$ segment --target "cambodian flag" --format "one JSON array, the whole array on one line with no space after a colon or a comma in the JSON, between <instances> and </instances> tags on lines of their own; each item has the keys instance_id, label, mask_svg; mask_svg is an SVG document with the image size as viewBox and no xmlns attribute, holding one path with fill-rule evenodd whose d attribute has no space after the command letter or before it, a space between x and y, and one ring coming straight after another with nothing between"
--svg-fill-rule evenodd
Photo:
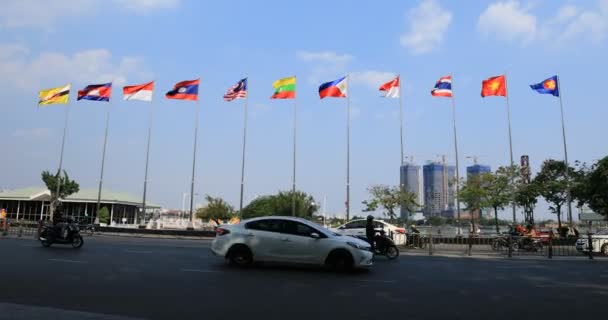
<instances>
[{"instance_id":1,"label":"cambodian flag","mask_svg":"<svg viewBox=\"0 0 608 320\"><path fill-rule=\"evenodd\" d=\"M347 89L346 76L339 79L329 82L323 83L319 88L319 95L321 99L328 97L338 97L336 98L346 97L347 93Z\"/></svg>"},{"instance_id":2,"label":"cambodian flag","mask_svg":"<svg viewBox=\"0 0 608 320\"><path fill-rule=\"evenodd\" d=\"M437 81L435 86L431 93L432 96L445 97L452 97L452 77L450 76L446 76L442 77Z\"/></svg>"},{"instance_id":3,"label":"cambodian flag","mask_svg":"<svg viewBox=\"0 0 608 320\"><path fill-rule=\"evenodd\" d=\"M104 84L96 84L87 86L83 89L78 91L78 95L77 100L80 100L103 101L109 102L111 94L112 87L112 83L106 83Z\"/></svg>"},{"instance_id":4,"label":"cambodian flag","mask_svg":"<svg viewBox=\"0 0 608 320\"><path fill-rule=\"evenodd\" d=\"M166 93L166 98L169 99L192 100L198 100L198 90L200 78L195 80L188 80L177 83L172 90Z\"/></svg>"}]
</instances>

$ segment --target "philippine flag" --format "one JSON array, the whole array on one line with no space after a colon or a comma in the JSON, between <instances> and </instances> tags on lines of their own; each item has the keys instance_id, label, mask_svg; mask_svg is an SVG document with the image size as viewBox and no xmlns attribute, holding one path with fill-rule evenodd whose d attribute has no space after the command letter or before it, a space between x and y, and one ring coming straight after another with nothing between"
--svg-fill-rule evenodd
<instances>
[{"instance_id":1,"label":"philippine flag","mask_svg":"<svg viewBox=\"0 0 608 320\"><path fill-rule=\"evenodd\" d=\"M436 84L434 88L431 92L432 97L433 96L444 97L452 97L452 77L450 76L444 76L439 79Z\"/></svg>"},{"instance_id":2,"label":"philippine flag","mask_svg":"<svg viewBox=\"0 0 608 320\"><path fill-rule=\"evenodd\" d=\"M399 76L394 79L382 85L379 89L383 95L382 97L389 98L399 98L400 92L400 80Z\"/></svg>"},{"instance_id":3,"label":"philippine flag","mask_svg":"<svg viewBox=\"0 0 608 320\"><path fill-rule=\"evenodd\" d=\"M80 100L103 101L109 102L111 94L112 83L107 83L103 84L99 84L89 85L83 89L78 91L78 95L77 100Z\"/></svg>"},{"instance_id":4,"label":"philippine flag","mask_svg":"<svg viewBox=\"0 0 608 320\"><path fill-rule=\"evenodd\" d=\"M347 96L347 89L346 76L331 82L323 83L319 88L319 95L321 99L328 97L334 97L341 98Z\"/></svg>"},{"instance_id":5,"label":"philippine flag","mask_svg":"<svg viewBox=\"0 0 608 320\"><path fill-rule=\"evenodd\" d=\"M166 93L166 98L169 99L192 100L198 100L198 90L200 78L195 80L188 80L177 83L172 90Z\"/></svg>"},{"instance_id":6,"label":"philippine flag","mask_svg":"<svg viewBox=\"0 0 608 320\"><path fill-rule=\"evenodd\" d=\"M154 81L148 83L137 85L132 85L123 87L123 100L137 100L151 102L153 94L154 86Z\"/></svg>"}]
</instances>

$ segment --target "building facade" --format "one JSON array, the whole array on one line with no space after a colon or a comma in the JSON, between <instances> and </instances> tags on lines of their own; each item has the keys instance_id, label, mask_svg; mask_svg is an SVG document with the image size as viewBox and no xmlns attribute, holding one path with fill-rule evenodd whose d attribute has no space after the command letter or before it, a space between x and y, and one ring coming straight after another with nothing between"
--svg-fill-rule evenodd
<instances>
[{"instance_id":1,"label":"building facade","mask_svg":"<svg viewBox=\"0 0 608 320\"><path fill-rule=\"evenodd\" d=\"M426 217L435 216L453 217L455 209L455 166L445 165L438 163L431 163L423 166L423 179L424 201L424 206L423 213Z\"/></svg>"},{"instance_id":2,"label":"building facade","mask_svg":"<svg viewBox=\"0 0 608 320\"><path fill-rule=\"evenodd\" d=\"M491 173L491 167L486 165L474 164L475 165L468 166L467 169L467 178L478 175L484 173Z\"/></svg>"},{"instance_id":3,"label":"building facade","mask_svg":"<svg viewBox=\"0 0 608 320\"><path fill-rule=\"evenodd\" d=\"M7 213L7 218L16 220L37 221L50 219L50 191L42 187L29 188L0 192L0 208L5 209ZM142 214L142 204L140 199L124 193L117 193L106 190L103 190L101 195L100 204L100 208L106 207L110 214L110 224L134 224L141 221ZM84 189L62 200L62 204L65 215L75 218L80 221L94 221L97 216L97 194L98 190L90 189ZM146 213L149 214L160 209L158 205L146 203Z\"/></svg>"},{"instance_id":4,"label":"building facade","mask_svg":"<svg viewBox=\"0 0 608 320\"><path fill-rule=\"evenodd\" d=\"M416 197L418 204L423 205L421 187L420 170L420 166L412 164L405 164L400 167L400 185L404 186L405 190L416 194ZM409 219L412 215L414 213L419 211L419 207L411 213L405 206L402 206L400 215L402 219Z\"/></svg>"}]
</instances>

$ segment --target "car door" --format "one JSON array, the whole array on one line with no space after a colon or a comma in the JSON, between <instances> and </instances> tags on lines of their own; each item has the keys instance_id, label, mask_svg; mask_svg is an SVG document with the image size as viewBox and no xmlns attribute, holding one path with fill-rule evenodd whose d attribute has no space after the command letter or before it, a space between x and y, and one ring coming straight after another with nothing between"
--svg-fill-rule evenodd
<instances>
[{"instance_id":1,"label":"car door","mask_svg":"<svg viewBox=\"0 0 608 320\"><path fill-rule=\"evenodd\" d=\"M310 264L318 264L322 256L325 257L324 244L325 235L312 227L300 222L288 220L284 220L282 225L280 254L282 261L288 262ZM318 234L319 238L315 238L310 235L314 233Z\"/></svg>"},{"instance_id":2,"label":"car door","mask_svg":"<svg viewBox=\"0 0 608 320\"><path fill-rule=\"evenodd\" d=\"M277 261L279 258L279 249L281 245L281 235L282 221L278 219L260 219L247 223L245 227L246 229L245 235L247 239L246 242L251 249L255 260L262 261Z\"/></svg>"},{"instance_id":3,"label":"car door","mask_svg":"<svg viewBox=\"0 0 608 320\"><path fill-rule=\"evenodd\" d=\"M366 221L364 220L357 220L351 222L351 226L349 229L350 231L348 235L360 237L366 237Z\"/></svg>"}]
</instances>

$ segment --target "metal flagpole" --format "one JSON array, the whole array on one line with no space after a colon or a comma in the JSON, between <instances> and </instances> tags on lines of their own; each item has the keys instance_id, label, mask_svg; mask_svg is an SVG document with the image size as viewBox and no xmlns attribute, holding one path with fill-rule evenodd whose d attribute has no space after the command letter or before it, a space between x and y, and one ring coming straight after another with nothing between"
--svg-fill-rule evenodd
<instances>
[{"instance_id":1,"label":"metal flagpole","mask_svg":"<svg viewBox=\"0 0 608 320\"><path fill-rule=\"evenodd\" d=\"M296 153L297 131L297 99L294 98L293 119L294 123L293 124L293 166L292 187L292 216L296 216Z\"/></svg>"},{"instance_id":2,"label":"metal flagpole","mask_svg":"<svg viewBox=\"0 0 608 320\"><path fill-rule=\"evenodd\" d=\"M557 85L560 104L561 119L563 140L564 152L564 158L566 169L565 175L567 183L567 200L568 204L567 208L568 218L569 224L572 225L573 219L572 215L571 196L571 192L569 172L569 163L568 158L566 138L565 127L564 114L562 96L562 89L559 78L559 75L557 75Z\"/></svg>"},{"instance_id":3,"label":"metal flagpole","mask_svg":"<svg viewBox=\"0 0 608 320\"><path fill-rule=\"evenodd\" d=\"M399 81L399 88L398 86L399 94L399 105L400 111L399 109L400 125L400 144L401 160L400 162L402 167L404 164L404 146L403 125L403 104L400 75L398 75Z\"/></svg>"},{"instance_id":4,"label":"metal flagpole","mask_svg":"<svg viewBox=\"0 0 608 320\"><path fill-rule=\"evenodd\" d=\"M97 217L96 219L100 218L99 217L100 206L103 181L105 162L108 135L110 118L110 106L108 106L108 109L106 115L106 123L103 148L101 164L100 177L98 192L97 199L96 210L95 214Z\"/></svg>"},{"instance_id":5,"label":"metal flagpole","mask_svg":"<svg viewBox=\"0 0 608 320\"><path fill-rule=\"evenodd\" d=\"M148 176L149 162L149 158L151 139L151 133L153 121L153 105L150 105L148 132L146 152L145 174L144 177L143 197L142 202L142 210L144 218L143 218L145 221L146 206L147 190Z\"/></svg>"},{"instance_id":6,"label":"metal flagpole","mask_svg":"<svg viewBox=\"0 0 608 320\"><path fill-rule=\"evenodd\" d=\"M460 224L461 215L461 211L459 194L460 190L459 183L460 183L459 176L459 163L458 142L457 137L456 114L456 110L454 94L454 78L451 74L451 86L452 94L451 99L452 105L453 127L455 156L456 172L456 193L457 215L457 223ZM458 232L460 232L460 228L458 228ZM473 215L470 216L473 217Z\"/></svg>"},{"instance_id":7,"label":"metal flagpole","mask_svg":"<svg viewBox=\"0 0 608 320\"><path fill-rule=\"evenodd\" d=\"M347 73L346 78L347 92L346 96L347 100L347 163L346 190L346 221L350 221L350 93L348 93L349 83L349 76Z\"/></svg>"},{"instance_id":8,"label":"metal flagpole","mask_svg":"<svg viewBox=\"0 0 608 320\"><path fill-rule=\"evenodd\" d=\"M68 123L69 107L69 102L66 106L65 114L64 127L62 141L60 154L60 158L57 178L58 178L56 190L56 194L58 195L57 201L59 201L59 197L60 187L62 183L62 178L61 178L63 167L63 160L65 143L67 132ZM54 209L55 209L53 205L51 205L50 208L50 218L52 221L54 214ZM70 83L70 87L71 89L71 85Z\"/></svg>"},{"instance_id":9,"label":"metal flagpole","mask_svg":"<svg viewBox=\"0 0 608 320\"><path fill-rule=\"evenodd\" d=\"M245 156L246 148L246 135L247 131L248 113L248 102L249 98L248 95L245 99L244 106L244 120L243 133L242 156L241 176L240 195L239 213L242 217L244 190L245 163L246 155Z\"/></svg>"},{"instance_id":10,"label":"metal flagpole","mask_svg":"<svg viewBox=\"0 0 608 320\"><path fill-rule=\"evenodd\" d=\"M197 141L199 122L199 115L200 109L199 104L197 99L195 118L194 142L193 153L192 179L191 181L190 204L190 220L187 229L193 229L194 202L194 195L195 175L196 161L197 145Z\"/></svg>"},{"instance_id":11,"label":"metal flagpole","mask_svg":"<svg viewBox=\"0 0 608 320\"><path fill-rule=\"evenodd\" d=\"M507 93L506 94L506 103L508 119L508 134L509 138L510 158L510 164L512 168L514 165L513 152L512 141L511 120L510 106L509 101L509 97L507 81L507 74L505 71L505 85ZM514 202L513 201L512 206L513 221L515 224L516 220L516 207ZM511 182L513 182L513 177L511 177Z\"/></svg>"}]
</instances>

